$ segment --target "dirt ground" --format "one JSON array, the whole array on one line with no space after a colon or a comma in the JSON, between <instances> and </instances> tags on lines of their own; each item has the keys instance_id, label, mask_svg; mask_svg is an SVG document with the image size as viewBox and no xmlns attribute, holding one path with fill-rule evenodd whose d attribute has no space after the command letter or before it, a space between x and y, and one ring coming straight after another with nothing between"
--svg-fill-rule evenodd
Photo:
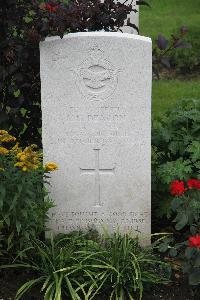
<instances>
[{"instance_id":1,"label":"dirt ground","mask_svg":"<svg viewBox=\"0 0 200 300\"><path fill-rule=\"evenodd\" d=\"M160 286L160 285L155 288L145 292L143 300L200 300L200 294L195 295L197 296L192 296L188 288L187 284L183 282L181 283L176 282L167 286ZM7 270L0 273L0 300L14 300L15 295L17 290L23 283L27 281L31 274L25 273L20 273L19 271ZM28 293L22 300L41 300L44 298L39 295L37 287L36 289ZM105 296L101 296L96 300L106 300ZM62 299L65 300L72 300L70 299Z\"/></svg>"}]
</instances>

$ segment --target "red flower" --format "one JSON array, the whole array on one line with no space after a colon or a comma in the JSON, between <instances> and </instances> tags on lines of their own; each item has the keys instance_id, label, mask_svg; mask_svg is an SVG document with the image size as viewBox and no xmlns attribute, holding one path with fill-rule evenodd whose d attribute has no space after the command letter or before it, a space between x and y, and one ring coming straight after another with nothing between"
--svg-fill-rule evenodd
<instances>
[{"instance_id":1,"label":"red flower","mask_svg":"<svg viewBox=\"0 0 200 300\"><path fill-rule=\"evenodd\" d=\"M188 242L189 240L189 247L199 248L200 250L200 234L197 234L197 235L189 237Z\"/></svg>"},{"instance_id":2,"label":"red flower","mask_svg":"<svg viewBox=\"0 0 200 300\"><path fill-rule=\"evenodd\" d=\"M183 194L184 194L184 193L186 190L185 186L184 188L184 183L183 181L175 180L173 182L172 180L170 187L170 191L171 195L175 196L179 196Z\"/></svg>"},{"instance_id":3,"label":"red flower","mask_svg":"<svg viewBox=\"0 0 200 300\"><path fill-rule=\"evenodd\" d=\"M49 11L51 13L55 13L59 6L60 5L54 5L54 6L48 3L45 3L45 9Z\"/></svg>"},{"instance_id":4,"label":"red flower","mask_svg":"<svg viewBox=\"0 0 200 300\"><path fill-rule=\"evenodd\" d=\"M188 188L191 189L200 189L200 180L196 179L191 179L187 181Z\"/></svg>"}]
</instances>

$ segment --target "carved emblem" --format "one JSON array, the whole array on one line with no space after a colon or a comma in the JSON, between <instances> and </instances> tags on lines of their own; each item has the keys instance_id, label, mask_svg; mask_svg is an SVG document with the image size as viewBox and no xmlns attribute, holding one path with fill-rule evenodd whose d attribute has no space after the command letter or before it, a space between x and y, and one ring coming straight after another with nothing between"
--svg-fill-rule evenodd
<instances>
[{"instance_id":1,"label":"carved emblem","mask_svg":"<svg viewBox=\"0 0 200 300\"><path fill-rule=\"evenodd\" d=\"M98 101L103 100L109 97L115 90L117 83L117 75L118 71L104 56L104 52L98 48L94 46L89 52L89 57L81 63L79 67L75 70L77 78L76 82L79 89L83 96L90 100Z\"/></svg>"}]
</instances>

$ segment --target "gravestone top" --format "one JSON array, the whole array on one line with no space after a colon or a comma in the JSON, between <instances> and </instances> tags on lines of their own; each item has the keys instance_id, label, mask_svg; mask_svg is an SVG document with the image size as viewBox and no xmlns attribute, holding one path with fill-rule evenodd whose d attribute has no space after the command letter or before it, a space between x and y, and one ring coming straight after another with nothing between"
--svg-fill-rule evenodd
<instances>
[{"instance_id":1,"label":"gravestone top","mask_svg":"<svg viewBox=\"0 0 200 300\"><path fill-rule=\"evenodd\" d=\"M61 42L64 40L72 38L85 37L92 37L92 36L100 38L101 37L110 37L118 39L120 38L125 39L132 39L149 43L151 44L151 38L144 36L138 35L134 35L129 33L119 32L113 32L97 31L93 31L91 32L84 32L70 33L66 35L64 35L62 39L58 36L56 36L46 37L45 41L40 42L40 45L44 45L46 43L53 41L57 41Z\"/></svg>"},{"instance_id":2,"label":"gravestone top","mask_svg":"<svg viewBox=\"0 0 200 300\"><path fill-rule=\"evenodd\" d=\"M122 232L132 231L136 234L150 235L151 213L150 195L151 191L151 97L152 51L150 39L136 35L117 32L86 32L65 35L63 39L56 37L50 37L40 44L41 62L42 132L44 163L51 159L58 164L59 170L51 175L51 196L55 201L56 207L51 210L49 226L55 233L64 232L92 227L102 231L102 225L106 225L110 231L114 231L119 227Z\"/></svg>"}]
</instances>

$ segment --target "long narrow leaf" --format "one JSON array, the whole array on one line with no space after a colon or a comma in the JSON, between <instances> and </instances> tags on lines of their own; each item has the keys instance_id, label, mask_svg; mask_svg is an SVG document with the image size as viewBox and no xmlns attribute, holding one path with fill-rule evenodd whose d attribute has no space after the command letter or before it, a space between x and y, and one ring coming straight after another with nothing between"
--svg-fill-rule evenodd
<instances>
[{"instance_id":1,"label":"long narrow leaf","mask_svg":"<svg viewBox=\"0 0 200 300\"><path fill-rule=\"evenodd\" d=\"M45 278L41 277L40 278L34 279L27 282L21 286L17 292L15 299L18 300L25 294L25 292L32 288L33 286L41 282L43 282L41 281Z\"/></svg>"}]
</instances>

